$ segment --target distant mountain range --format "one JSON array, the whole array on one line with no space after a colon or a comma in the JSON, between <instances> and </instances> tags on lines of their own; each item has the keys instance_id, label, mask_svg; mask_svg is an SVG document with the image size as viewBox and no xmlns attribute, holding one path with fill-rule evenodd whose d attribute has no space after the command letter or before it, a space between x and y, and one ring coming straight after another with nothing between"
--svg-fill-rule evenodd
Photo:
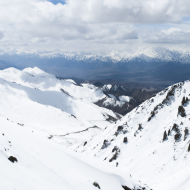
<instances>
[{"instance_id":1,"label":"distant mountain range","mask_svg":"<svg viewBox=\"0 0 190 190\"><path fill-rule=\"evenodd\" d=\"M48 59L63 58L68 60L85 61L92 62L98 60L104 62L106 62L111 61L115 63L120 62L127 62L139 60L148 61L164 61L169 62L167 61L186 63L190 63L190 52L186 51L174 50L172 50L164 48L144 48L146 49L138 50L139 51L133 53L125 52L112 51L106 52L93 53L79 52L74 52L56 51L50 52L52 51L34 51L28 52L20 51L22 52L14 51L3 51L0 53L0 57L2 58L9 57L16 57L14 56L21 57L35 58L44 59Z\"/></svg>"},{"instance_id":2,"label":"distant mountain range","mask_svg":"<svg viewBox=\"0 0 190 190\"><path fill-rule=\"evenodd\" d=\"M0 69L3 69L12 66L16 68L21 69L28 67L32 67L36 66L48 72L60 77L74 77L84 79L114 79L120 81L128 81L140 83L146 83L155 87L160 87L162 88L177 82L189 79L190 73L190 52L179 51L177 50L172 50L161 48L147 48L140 51L133 53L121 52L119 53L115 51L105 53L101 53L63 52L59 51L49 52L42 51L30 52L18 52L2 51L0 54Z\"/></svg>"}]
</instances>

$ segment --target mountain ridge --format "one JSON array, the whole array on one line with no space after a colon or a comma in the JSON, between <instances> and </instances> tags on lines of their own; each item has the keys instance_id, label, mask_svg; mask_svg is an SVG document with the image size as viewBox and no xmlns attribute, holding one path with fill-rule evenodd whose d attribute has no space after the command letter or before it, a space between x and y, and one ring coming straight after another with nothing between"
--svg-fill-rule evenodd
<instances>
[{"instance_id":1,"label":"mountain ridge","mask_svg":"<svg viewBox=\"0 0 190 190\"><path fill-rule=\"evenodd\" d=\"M158 48L145 48L137 50L135 53L125 51L117 52L119 51L100 52L96 53L80 52L55 51L26 51L28 52L20 51L3 51L0 53L0 57L7 56L5 55L14 56L14 55L21 56L38 57L42 59L59 58L64 58L69 60L84 61L92 62L98 60L105 62L106 62L110 61L114 63L121 62L127 62L137 60L143 60L149 62L156 61L154 62L163 61L178 62L185 63L189 63L190 61L190 52L181 50L170 49L166 48L156 47Z\"/></svg>"},{"instance_id":2,"label":"mountain ridge","mask_svg":"<svg viewBox=\"0 0 190 190\"><path fill-rule=\"evenodd\" d=\"M190 166L189 162L190 158L190 138L189 134L190 128L190 80L178 83L171 86L154 95L127 114L111 128L105 128L102 133L98 134L91 140L87 142L85 146L81 146L76 150L85 154L94 156L119 168L128 172L132 175L143 181L155 190L163 189L164 190L184 190L188 189L190 184L189 177L190 173L189 170Z\"/></svg>"}]
</instances>

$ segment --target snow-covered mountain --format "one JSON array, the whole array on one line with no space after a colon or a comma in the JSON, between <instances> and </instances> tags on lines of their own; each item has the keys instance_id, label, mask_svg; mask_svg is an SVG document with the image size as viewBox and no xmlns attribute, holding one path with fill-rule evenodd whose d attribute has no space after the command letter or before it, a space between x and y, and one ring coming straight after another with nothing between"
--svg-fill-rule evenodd
<instances>
[{"instance_id":1,"label":"snow-covered mountain","mask_svg":"<svg viewBox=\"0 0 190 190\"><path fill-rule=\"evenodd\" d=\"M77 151L82 152L88 155L92 155L121 169L122 170L127 172L146 183L154 190L188 190L190 186L190 132L190 81L185 81L169 87L152 97L133 110L116 123L114 127L109 128L105 127L104 131L99 134L89 141L83 146L78 147Z\"/></svg>"},{"instance_id":2,"label":"snow-covered mountain","mask_svg":"<svg viewBox=\"0 0 190 190\"><path fill-rule=\"evenodd\" d=\"M93 103L106 97L102 90L92 85L88 84L77 85L73 80L59 80L53 75L47 73L40 69L35 67L36 68L27 68L21 71L14 68L10 68L0 71L0 92L1 96L0 101L0 114L10 120L23 125L46 132L50 137L62 143L65 143L69 145L77 144L77 142L83 142L90 138L103 128L105 125L109 125L122 117L120 115L112 111L98 106Z\"/></svg>"},{"instance_id":3,"label":"snow-covered mountain","mask_svg":"<svg viewBox=\"0 0 190 190\"><path fill-rule=\"evenodd\" d=\"M131 177L128 173L119 171L116 168L97 160L93 157L89 157L65 148L67 146L76 146L91 138L98 133L106 126L111 127L114 122L122 117L110 110L96 106L93 102L106 96L100 89L92 85L86 84L77 85L73 80L59 80L53 75L49 74L38 68L27 68L21 71L14 68L9 68L0 71L0 165L1 169L0 174L1 178L0 189L5 190L15 189L24 190L59 190L63 189L68 190L86 190L84 189L93 190L97 189L110 190L150 190L146 185Z\"/></svg>"},{"instance_id":4,"label":"snow-covered mountain","mask_svg":"<svg viewBox=\"0 0 190 190\"><path fill-rule=\"evenodd\" d=\"M1 112L0 119L0 168L1 166L0 175L1 182L0 185L0 190L9 190L13 189L24 190L62 190L60 189L69 190L94 190L98 189L109 190L125 190L123 189L132 190L151 190L140 182L134 179L128 174L119 171L109 165L95 159L69 150L51 140L46 138L46 134L38 130L34 131L28 127L19 125L15 122L3 117ZM29 106L26 103L25 107ZM2 101L0 105L2 106Z\"/></svg>"},{"instance_id":5,"label":"snow-covered mountain","mask_svg":"<svg viewBox=\"0 0 190 190\"><path fill-rule=\"evenodd\" d=\"M36 58L38 57L42 59L44 59L65 58L67 60L85 61L89 62L93 61L98 60L105 62L111 61L116 63L117 62L124 61L126 62L135 60L154 61L152 60L159 61L172 61L185 63L189 63L190 61L190 52L188 51L173 49L157 47L147 47L149 48L144 48L136 50L135 51L135 52L122 51L118 52L119 51L98 52L93 53L83 52L77 52L55 51L26 51L28 52L21 51L17 51L1 50L0 55L0 60L5 57L9 59L8 57L11 56L15 56L19 57L20 56L26 57L28 56L31 60L32 57Z\"/></svg>"},{"instance_id":6,"label":"snow-covered mountain","mask_svg":"<svg viewBox=\"0 0 190 190\"><path fill-rule=\"evenodd\" d=\"M133 98L124 95L120 96L111 93L119 89L126 90L120 86L107 85L100 88L88 83L78 84L72 79L61 80L36 67L22 70L11 68L0 70L0 135L0 163L2 170L0 171L3 181L0 185L0 189L6 190L15 188L20 190L31 189L75 189L79 190L100 188L106 190L111 189L146 190L150 187L155 190L188 190L190 185L190 116L190 81L182 82L169 87L150 98L123 117L110 110L96 105L98 101L112 106L117 103L129 104ZM78 153L73 152L64 147L69 147Z\"/></svg>"},{"instance_id":7,"label":"snow-covered mountain","mask_svg":"<svg viewBox=\"0 0 190 190\"><path fill-rule=\"evenodd\" d=\"M114 51L108 52L91 53L83 52L73 52L55 51L51 52L37 51L33 52L11 51L0 51L0 69L4 69L10 67L14 67L19 69L23 69L29 67L38 67L46 71L59 77L69 78L73 77L86 80L109 79L114 79L118 81L123 81L148 84L150 88L152 87L156 89L165 87L180 81L187 80L190 73L190 54L188 51L174 50L163 48L143 48L145 49L136 50L136 52L125 52L127 51L119 52Z\"/></svg>"},{"instance_id":8,"label":"snow-covered mountain","mask_svg":"<svg viewBox=\"0 0 190 190\"><path fill-rule=\"evenodd\" d=\"M115 85L107 84L103 86L102 89L103 91L108 93L114 91L112 92L117 91L126 91L126 90L123 86L117 85Z\"/></svg>"},{"instance_id":9,"label":"snow-covered mountain","mask_svg":"<svg viewBox=\"0 0 190 190\"><path fill-rule=\"evenodd\" d=\"M119 95L121 94L125 94L127 93L125 88L123 86L117 85L106 84L105 86L104 84L102 88L101 88L104 93L105 95L106 93L106 97L103 98L95 102L94 103L102 107L104 107L114 111L118 113L123 114L123 112L127 112L130 111L131 107L131 101L134 102L135 102L135 99L129 96L123 95Z\"/></svg>"}]
</instances>

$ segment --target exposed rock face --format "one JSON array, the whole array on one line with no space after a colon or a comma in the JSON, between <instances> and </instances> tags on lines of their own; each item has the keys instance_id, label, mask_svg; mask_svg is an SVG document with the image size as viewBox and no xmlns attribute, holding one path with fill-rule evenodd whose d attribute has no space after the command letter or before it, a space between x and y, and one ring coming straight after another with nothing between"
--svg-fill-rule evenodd
<instances>
[{"instance_id":1,"label":"exposed rock face","mask_svg":"<svg viewBox=\"0 0 190 190\"><path fill-rule=\"evenodd\" d=\"M190 143L188 147L188 152L190 152Z\"/></svg>"},{"instance_id":2,"label":"exposed rock face","mask_svg":"<svg viewBox=\"0 0 190 190\"><path fill-rule=\"evenodd\" d=\"M167 134L165 130L163 137L163 141L167 140Z\"/></svg>"},{"instance_id":3,"label":"exposed rock face","mask_svg":"<svg viewBox=\"0 0 190 190\"><path fill-rule=\"evenodd\" d=\"M96 102L94 103L97 105L102 106L100 107L105 107L112 110L113 111L122 115L124 115L131 111L132 109L136 107L141 103L152 96L155 92L159 92L157 91L148 91L140 89L131 89L124 87L120 85L114 85L108 84L100 86L98 82L98 87L102 87L103 92L104 92L107 97L103 99Z\"/></svg>"},{"instance_id":4,"label":"exposed rock face","mask_svg":"<svg viewBox=\"0 0 190 190\"><path fill-rule=\"evenodd\" d=\"M101 148L102 149L104 149L108 147L110 143L109 142L108 140L104 140L103 144Z\"/></svg>"},{"instance_id":5,"label":"exposed rock face","mask_svg":"<svg viewBox=\"0 0 190 190\"><path fill-rule=\"evenodd\" d=\"M98 188L101 189L99 184L96 182L94 182L93 185Z\"/></svg>"},{"instance_id":6,"label":"exposed rock face","mask_svg":"<svg viewBox=\"0 0 190 190\"><path fill-rule=\"evenodd\" d=\"M182 101L181 105L182 104L183 107L186 103L190 102L189 101L188 97L183 97Z\"/></svg>"},{"instance_id":7,"label":"exposed rock face","mask_svg":"<svg viewBox=\"0 0 190 190\"><path fill-rule=\"evenodd\" d=\"M12 162L15 163L13 162L18 162L17 158L12 156L11 155L8 159Z\"/></svg>"},{"instance_id":8,"label":"exposed rock face","mask_svg":"<svg viewBox=\"0 0 190 190\"><path fill-rule=\"evenodd\" d=\"M185 110L183 106L179 106L178 109L178 115L181 115L181 117L185 117L186 115Z\"/></svg>"},{"instance_id":9,"label":"exposed rock face","mask_svg":"<svg viewBox=\"0 0 190 190\"><path fill-rule=\"evenodd\" d=\"M184 133L184 142L186 140L189 134L189 129L187 128L185 128Z\"/></svg>"},{"instance_id":10,"label":"exposed rock face","mask_svg":"<svg viewBox=\"0 0 190 190\"><path fill-rule=\"evenodd\" d=\"M122 186L124 190L132 190L126 186Z\"/></svg>"},{"instance_id":11,"label":"exposed rock face","mask_svg":"<svg viewBox=\"0 0 190 190\"><path fill-rule=\"evenodd\" d=\"M182 135L178 133L178 135L177 133L174 137L175 141L179 141L180 140Z\"/></svg>"},{"instance_id":12,"label":"exposed rock face","mask_svg":"<svg viewBox=\"0 0 190 190\"><path fill-rule=\"evenodd\" d=\"M125 143L129 142L128 141L127 137L124 137L123 142Z\"/></svg>"}]
</instances>

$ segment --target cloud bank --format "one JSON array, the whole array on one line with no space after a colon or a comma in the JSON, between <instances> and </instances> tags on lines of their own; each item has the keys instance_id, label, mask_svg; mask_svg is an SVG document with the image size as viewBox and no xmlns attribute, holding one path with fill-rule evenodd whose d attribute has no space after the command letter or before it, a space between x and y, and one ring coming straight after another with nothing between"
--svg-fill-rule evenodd
<instances>
[{"instance_id":1,"label":"cloud bank","mask_svg":"<svg viewBox=\"0 0 190 190\"><path fill-rule=\"evenodd\" d=\"M1 14L0 21L0 46L6 49L39 50L51 50L58 49L66 51L92 51L121 50L128 50L152 46L167 46L177 48L181 47L189 49L190 33L189 25L190 23L190 0L184 0L122 0L54 0L50 1L40 0L12 0L6 1L0 0L0 10Z\"/></svg>"}]
</instances>

